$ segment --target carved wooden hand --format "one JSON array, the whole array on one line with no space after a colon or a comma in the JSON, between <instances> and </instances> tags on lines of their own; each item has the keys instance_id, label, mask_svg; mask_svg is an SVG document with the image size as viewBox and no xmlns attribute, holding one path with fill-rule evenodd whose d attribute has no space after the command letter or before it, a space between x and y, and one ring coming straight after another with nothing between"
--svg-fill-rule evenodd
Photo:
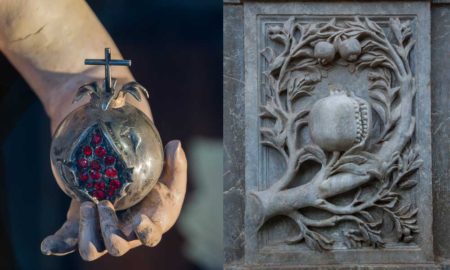
<instances>
[{"instance_id":1,"label":"carved wooden hand","mask_svg":"<svg viewBox=\"0 0 450 270\"><path fill-rule=\"evenodd\" d=\"M45 238L41 245L42 253L48 255L63 255L73 252L77 247L83 260L92 261L108 253L114 256L121 256L133 248L142 245L152 247L158 244L163 234L173 226L179 215L186 191L187 164L184 152L179 141L171 141L165 147L165 165L163 173L159 181L149 194L141 202L129 209L116 215L115 209L109 201L102 201L97 206L91 202L80 203L73 200L67 214L67 220L56 233Z\"/></svg>"}]
</instances>

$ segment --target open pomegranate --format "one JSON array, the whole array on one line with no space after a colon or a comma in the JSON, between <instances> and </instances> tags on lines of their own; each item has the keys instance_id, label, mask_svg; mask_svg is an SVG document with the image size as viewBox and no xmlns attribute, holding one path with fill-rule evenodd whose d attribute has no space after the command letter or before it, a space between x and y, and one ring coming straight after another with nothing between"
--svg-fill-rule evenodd
<instances>
[{"instance_id":1,"label":"open pomegranate","mask_svg":"<svg viewBox=\"0 0 450 270\"><path fill-rule=\"evenodd\" d=\"M331 90L330 95L315 102L309 114L309 122L310 134L313 142L326 151L345 151L356 145L365 141L370 134L371 121L371 113L370 104L365 100L356 96L352 93L341 89L340 85L339 87Z\"/></svg>"},{"instance_id":2,"label":"open pomegranate","mask_svg":"<svg viewBox=\"0 0 450 270\"><path fill-rule=\"evenodd\" d=\"M159 178L162 170L164 157L161 140L157 130L150 119L138 109L126 102L125 97L128 93L137 100L141 100L141 93L149 94L140 84L133 82L123 85L119 90L116 86L116 80L112 80L109 76L109 65L114 65L115 61L121 65L132 62L125 60L110 60L110 53L108 48L105 59L107 70L104 84L96 82L80 87L74 101L79 101L83 96L90 95L90 101L69 114L60 124L53 137L50 154L52 169L58 184L63 191L74 199L81 201L90 200L97 202L103 200L108 200L112 202L117 210L127 209L142 200L150 191Z\"/></svg>"}]
</instances>

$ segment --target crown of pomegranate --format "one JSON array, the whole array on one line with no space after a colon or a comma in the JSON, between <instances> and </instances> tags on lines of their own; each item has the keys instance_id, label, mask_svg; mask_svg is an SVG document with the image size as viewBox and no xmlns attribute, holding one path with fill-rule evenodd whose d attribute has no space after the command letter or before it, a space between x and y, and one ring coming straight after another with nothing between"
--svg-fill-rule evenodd
<instances>
[{"instance_id":1,"label":"crown of pomegranate","mask_svg":"<svg viewBox=\"0 0 450 270\"><path fill-rule=\"evenodd\" d=\"M73 102L77 102L87 95L90 95L92 104L99 106L104 111L108 110L112 104L118 103L123 100L127 93L134 97L134 98L140 102L141 98L140 90L145 94L148 99L149 96L148 91L138 83L134 81L128 83L124 85L119 89L116 89L117 81L116 79L112 79L110 73L110 66L131 66L131 60L121 60L111 59L111 52L110 48L105 48L105 59L85 59L85 65L103 65L105 68L105 79L102 85L97 81L81 86L78 90L73 101Z\"/></svg>"},{"instance_id":2,"label":"crown of pomegranate","mask_svg":"<svg viewBox=\"0 0 450 270\"><path fill-rule=\"evenodd\" d=\"M105 111L113 104L118 101L124 98L126 94L129 94L137 100L141 102L141 91L145 94L148 99L149 97L148 91L142 86L138 83L134 81L125 84L119 89L116 88L117 84L117 80L112 78L112 83L108 90L106 81L102 84L97 81L84 85L78 89L73 102L77 102L87 95L91 96L91 103L100 107Z\"/></svg>"}]
</instances>

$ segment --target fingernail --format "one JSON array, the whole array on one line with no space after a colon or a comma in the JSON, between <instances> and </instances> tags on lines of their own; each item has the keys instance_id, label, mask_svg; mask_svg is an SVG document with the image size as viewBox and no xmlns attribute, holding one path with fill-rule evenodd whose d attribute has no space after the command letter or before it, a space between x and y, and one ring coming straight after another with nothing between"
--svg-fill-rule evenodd
<instances>
[{"instance_id":1,"label":"fingernail","mask_svg":"<svg viewBox=\"0 0 450 270\"><path fill-rule=\"evenodd\" d=\"M47 244L48 241L45 239L44 239L41 244L41 250L42 254L47 255L51 255L52 253L48 246L48 242Z\"/></svg>"},{"instance_id":2,"label":"fingernail","mask_svg":"<svg viewBox=\"0 0 450 270\"><path fill-rule=\"evenodd\" d=\"M177 149L181 148L181 141L179 140L175 140L175 141L177 145Z\"/></svg>"},{"instance_id":3,"label":"fingernail","mask_svg":"<svg viewBox=\"0 0 450 270\"><path fill-rule=\"evenodd\" d=\"M51 255L50 249L49 251L47 248L41 248L41 252L43 255L47 255L47 256Z\"/></svg>"},{"instance_id":4,"label":"fingernail","mask_svg":"<svg viewBox=\"0 0 450 270\"><path fill-rule=\"evenodd\" d=\"M170 142L170 146L172 149L173 147L175 151L173 152L177 152L181 147L181 141L179 140L173 140Z\"/></svg>"},{"instance_id":5,"label":"fingernail","mask_svg":"<svg viewBox=\"0 0 450 270\"><path fill-rule=\"evenodd\" d=\"M166 144L165 151L166 155L167 155L170 157L175 157L178 152L180 151L181 147L181 142L178 140L173 140Z\"/></svg>"}]
</instances>

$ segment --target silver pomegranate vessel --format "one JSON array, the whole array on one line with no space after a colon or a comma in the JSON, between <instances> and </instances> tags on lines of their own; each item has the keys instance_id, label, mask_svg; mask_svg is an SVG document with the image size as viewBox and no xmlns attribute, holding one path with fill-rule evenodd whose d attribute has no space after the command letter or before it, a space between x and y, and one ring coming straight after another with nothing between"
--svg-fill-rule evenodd
<instances>
[{"instance_id":1,"label":"silver pomegranate vessel","mask_svg":"<svg viewBox=\"0 0 450 270\"><path fill-rule=\"evenodd\" d=\"M371 111L369 103L363 99L357 97L350 93L339 88L336 88L330 91L330 95L315 102L309 114L309 128L312 141L326 151L344 151L349 149L355 145L362 143L367 139L370 133L371 121Z\"/></svg>"},{"instance_id":2,"label":"silver pomegranate vessel","mask_svg":"<svg viewBox=\"0 0 450 270\"><path fill-rule=\"evenodd\" d=\"M162 170L164 157L161 140L157 130L152 122L143 112L126 102L125 96L129 94L137 100L141 100L141 93L149 94L142 86L135 82L128 83L117 89L116 80L109 78L109 65L113 65L115 61L127 61L125 60L110 60L109 50L105 59L107 69L105 83L94 82L79 89L74 101L79 101L86 95L90 95L90 101L69 114L61 123L54 134L50 152L51 164L57 183L63 191L74 199L81 201L89 200L96 202L103 200L110 200L117 210L127 209L140 201L147 195L158 180Z\"/></svg>"}]
</instances>

